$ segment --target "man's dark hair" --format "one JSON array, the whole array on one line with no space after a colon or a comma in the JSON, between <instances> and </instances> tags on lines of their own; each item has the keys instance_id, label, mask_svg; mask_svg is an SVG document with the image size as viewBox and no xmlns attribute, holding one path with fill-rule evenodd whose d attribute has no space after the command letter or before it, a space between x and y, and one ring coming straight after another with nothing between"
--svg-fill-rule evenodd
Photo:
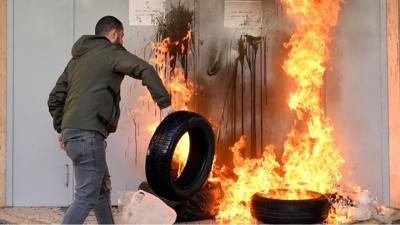
<instances>
[{"instance_id":1,"label":"man's dark hair","mask_svg":"<svg viewBox=\"0 0 400 225\"><path fill-rule=\"evenodd\" d=\"M95 35L105 35L114 29L123 29L123 25L122 22L115 17L111 16L105 16L98 21L95 28Z\"/></svg>"}]
</instances>

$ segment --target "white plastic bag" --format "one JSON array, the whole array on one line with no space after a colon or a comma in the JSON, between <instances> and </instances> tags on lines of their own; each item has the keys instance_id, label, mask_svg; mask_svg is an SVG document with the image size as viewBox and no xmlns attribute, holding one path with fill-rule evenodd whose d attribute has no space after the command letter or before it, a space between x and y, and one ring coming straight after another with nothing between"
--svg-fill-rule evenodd
<instances>
[{"instance_id":1,"label":"white plastic bag","mask_svg":"<svg viewBox=\"0 0 400 225\"><path fill-rule=\"evenodd\" d=\"M151 194L141 190L130 194L125 194L124 198L126 198L122 207L121 218L121 222L124 224L172 224L176 221L177 215L175 211L167 205L160 199L152 194Z\"/></svg>"}]
</instances>

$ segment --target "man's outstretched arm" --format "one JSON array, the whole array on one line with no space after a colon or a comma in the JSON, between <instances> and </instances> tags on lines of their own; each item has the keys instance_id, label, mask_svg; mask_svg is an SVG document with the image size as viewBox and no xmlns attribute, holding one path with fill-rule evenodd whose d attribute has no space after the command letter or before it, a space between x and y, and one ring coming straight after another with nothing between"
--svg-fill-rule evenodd
<instances>
[{"instance_id":1,"label":"man's outstretched arm","mask_svg":"<svg viewBox=\"0 0 400 225\"><path fill-rule=\"evenodd\" d=\"M142 80L142 84L147 87L153 99L158 105L162 110L171 108L171 97L162 82L162 81L153 66L152 66L145 61L131 53L126 50L121 46L116 49L114 53L111 57L112 65L115 71L121 73L125 74L134 78Z\"/></svg>"}]
</instances>

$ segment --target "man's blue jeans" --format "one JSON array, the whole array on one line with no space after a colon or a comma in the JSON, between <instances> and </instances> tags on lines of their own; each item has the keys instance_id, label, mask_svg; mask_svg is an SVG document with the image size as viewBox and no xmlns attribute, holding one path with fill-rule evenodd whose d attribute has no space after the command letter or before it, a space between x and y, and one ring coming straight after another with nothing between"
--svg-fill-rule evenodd
<instances>
[{"instance_id":1,"label":"man's blue jeans","mask_svg":"<svg viewBox=\"0 0 400 225\"><path fill-rule=\"evenodd\" d=\"M114 221L111 209L110 196L110 177L106 161L106 155L105 151L106 147L106 143L103 136L99 132L93 131L74 129L64 129L62 132L65 146L65 150L67 154L72 160L74 168L76 185L75 188L75 199L66 212L62 224L83 224L90 211L94 209L97 221L100 224L114 224Z\"/></svg>"}]
</instances>

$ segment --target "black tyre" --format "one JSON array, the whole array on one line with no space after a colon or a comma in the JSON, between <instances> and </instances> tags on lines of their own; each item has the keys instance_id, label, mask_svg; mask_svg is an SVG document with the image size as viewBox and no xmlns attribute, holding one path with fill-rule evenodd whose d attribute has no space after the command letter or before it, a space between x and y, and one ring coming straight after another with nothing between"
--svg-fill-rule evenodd
<instances>
[{"instance_id":1,"label":"black tyre","mask_svg":"<svg viewBox=\"0 0 400 225\"><path fill-rule=\"evenodd\" d=\"M284 200L268 198L264 194L258 193L254 194L251 200L251 213L254 218L264 223L271 224L311 224L320 223L324 221L327 217L330 209L330 204L328 200L324 195L314 192L309 192L313 197L312 199L300 200Z\"/></svg>"},{"instance_id":2,"label":"black tyre","mask_svg":"<svg viewBox=\"0 0 400 225\"><path fill-rule=\"evenodd\" d=\"M215 143L214 134L211 126L207 120L201 116L195 113L186 111L178 111L167 116L161 123L156 130L149 144L146 161L146 175L148 183L154 192L161 197L173 201L184 201L196 194L207 180L212 167L215 149ZM180 139L187 131L190 139L190 147L188 159L184 168L180 176L176 179L171 178L171 166L175 148Z\"/></svg>"}]
</instances>

